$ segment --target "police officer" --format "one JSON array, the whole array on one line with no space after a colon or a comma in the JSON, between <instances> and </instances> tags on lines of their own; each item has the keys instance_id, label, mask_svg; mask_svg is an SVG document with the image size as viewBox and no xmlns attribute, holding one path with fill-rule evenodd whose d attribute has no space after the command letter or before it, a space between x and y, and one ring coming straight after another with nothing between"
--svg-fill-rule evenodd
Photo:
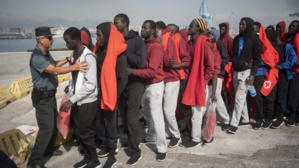
<instances>
[{"instance_id":1,"label":"police officer","mask_svg":"<svg viewBox=\"0 0 299 168\"><path fill-rule=\"evenodd\" d=\"M42 160L44 156L51 155L56 156L64 154L61 150L54 149L55 140L58 132L56 125L57 109L55 93L56 95L56 89L58 86L58 82L57 75L67 73L73 71L85 71L88 65L84 62L79 62L79 60L73 65L66 67L61 67L66 63L70 62L72 55L64 59L59 61L55 61L49 53L49 49L53 43L53 34L51 32L49 27L37 27L35 33L37 40L37 45L33 52L31 56L30 63L30 69L34 86L32 94L32 103L36 110L36 117L39 130L32 153L27 164L27 168L43 168L44 164Z\"/></svg>"}]
</instances>

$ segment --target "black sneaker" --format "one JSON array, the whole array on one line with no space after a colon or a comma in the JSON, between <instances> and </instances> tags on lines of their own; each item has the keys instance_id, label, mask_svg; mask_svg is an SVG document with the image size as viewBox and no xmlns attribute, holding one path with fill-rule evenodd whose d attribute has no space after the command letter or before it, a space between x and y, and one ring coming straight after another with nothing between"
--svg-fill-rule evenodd
<instances>
[{"instance_id":1,"label":"black sneaker","mask_svg":"<svg viewBox=\"0 0 299 168\"><path fill-rule=\"evenodd\" d=\"M283 124L283 121L281 120L275 120L277 121L273 122L271 128L276 129L280 128Z\"/></svg>"},{"instance_id":2,"label":"black sneaker","mask_svg":"<svg viewBox=\"0 0 299 168\"><path fill-rule=\"evenodd\" d=\"M129 165L133 165L137 164L137 162L143 157L139 154L135 154L134 156L133 154L131 158L130 156L130 158L127 162L126 164Z\"/></svg>"},{"instance_id":3,"label":"black sneaker","mask_svg":"<svg viewBox=\"0 0 299 168\"><path fill-rule=\"evenodd\" d=\"M159 153L158 151L156 158L157 161L161 162L165 160L166 158L166 153Z\"/></svg>"},{"instance_id":4,"label":"black sneaker","mask_svg":"<svg viewBox=\"0 0 299 168\"><path fill-rule=\"evenodd\" d=\"M183 143L181 145L186 148L190 149L201 145L203 143L201 142L196 142L192 140L191 141Z\"/></svg>"},{"instance_id":5,"label":"black sneaker","mask_svg":"<svg viewBox=\"0 0 299 168\"><path fill-rule=\"evenodd\" d=\"M229 126L231 127L227 130L227 133L231 134L235 134L238 129L238 127L233 126Z\"/></svg>"},{"instance_id":6,"label":"black sneaker","mask_svg":"<svg viewBox=\"0 0 299 168\"><path fill-rule=\"evenodd\" d=\"M221 127L222 131L227 131L229 128L229 124L223 124Z\"/></svg>"},{"instance_id":7,"label":"black sneaker","mask_svg":"<svg viewBox=\"0 0 299 168\"><path fill-rule=\"evenodd\" d=\"M113 156L110 157L109 155L108 158L103 167L112 168L116 166L117 164L117 159Z\"/></svg>"},{"instance_id":8,"label":"black sneaker","mask_svg":"<svg viewBox=\"0 0 299 168\"><path fill-rule=\"evenodd\" d=\"M95 161L87 163L86 167L85 165L84 168L100 168L101 167L101 163L98 161Z\"/></svg>"},{"instance_id":9,"label":"black sneaker","mask_svg":"<svg viewBox=\"0 0 299 168\"><path fill-rule=\"evenodd\" d=\"M166 137L166 140L170 140L174 138L170 136L171 137Z\"/></svg>"},{"instance_id":10,"label":"black sneaker","mask_svg":"<svg viewBox=\"0 0 299 168\"><path fill-rule=\"evenodd\" d=\"M170 142L168 146L169 148L173 148L179 145L181 138L177 138L173 137L170 141Z\"/></svg>"},{"instance_id":11,"label":"black sneaker","mask_svg":"<svg viewBox=\"0 0 299 168\"><path fill-rule=\"evenodd\" d=\"M107 157L109 153L109 151L105 149L103 149L97 153L98 157L101 158Z\"/></svg>"},{"instance_id":12,"label":"black sneaker","mask_svg":"<svg viewBox=\"0 0 299 168\"><path fill-rule=\"evenodd\" d=\"M272 122L270 121L264 121L262 125L262 129L266 129L270 128L270 127L272 124Z\"/></svg>"},{"instance_id":13,"label":"black sneaker","mask_svg":"<svg viewBox=\"0 0 299 168\"><path fill-rule=\"evenodd\" d=\"M90 161L87 159L85 158L79 162L78 162L72 166L74 166L74 168L82 168L87 165Z\"/></svg>"},{"instance_id":14,"label":"black sneaker","mask_svg":"<svg viewBox=\"0 0 299 168\"><path fill-rule=\"evenodd\" d=\"M204 145L208 145L212 144L213 140L214 142L214 137L212 137L212 139L210 141L204 140Z\"/></svg>"},{"instance_id":15,"label":"black sneaker","mask_svg":"<svg viewBox=\"0 0 299 168\"><path fill-rule=\"evenodd\" d=\"M248 122L241 122L240 121L239 126L249 126L251 124Z\"/></svg>"},{"instance_id":16,"label":"black sneaker","mask_svg":"<svg viewBox=\"0 0 299 168\"><path fill-rule=\"evenodd\" d=\"M140 143L145 144L155 144L155 141L148 141L144 139L142 139Z\"/></svg>"},{"instance_id":17,"label":"black sneaker","mask_svg":"<svg viewBox=\"0 0 299 168\"><path fill-rule=\"evenodd\" d=\"M299 122L297 120L296 125L297 126L299 126Z\"/></svg>"},{"instance_id":18,"label":"black sneaker","mask_svg":"<svg viewBox=\"0 0 299 168\"><path fill-rule=\"evenodd\" d=\"M291 120L286 121L286 125L289 126L295 126L296 122L295 124L295 120L289 119Z\"/></svg>"},{"instance_id":19,"label":"black sneaker","mask_svg":"<svg viewBox=\"0 0 299 168\"><path fill-rule=\"evenodd\" d=\"M262 128L263 122L260 120L256 121L256 122L253 127L253 129L258 130Z\"/></svg>"},{"instance_id":20,"label":"black sneaker","mask_svg":"<svg viewBox=\"0 0 299 168\"><path fill-rule=\"evenodd\" d=\"M121 148L126 149L128 149L128 144L127 143L123 143L122 145L121 143Z\"/></svg>"}]
</instances>

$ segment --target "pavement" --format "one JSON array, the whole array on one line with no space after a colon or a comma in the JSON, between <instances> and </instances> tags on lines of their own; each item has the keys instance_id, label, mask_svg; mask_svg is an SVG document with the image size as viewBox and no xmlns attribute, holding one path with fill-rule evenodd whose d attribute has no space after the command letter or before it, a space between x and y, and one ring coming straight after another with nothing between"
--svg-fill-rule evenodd
<instances>
[{"instance_id":1,"label":"pavement","mask_svg":"<svg viewBox=\"0 0 299 168\"><path fill-rule=\"evenodd\" d=\"M240 127L235 135L224 133L218 125L215 129L215 138L212 144L208 146L201 146L191 149L185 149L181 147L172 148L168 148L166 161L160 162L156 162L156 150L155 145L141 145L142 158L135 166L127 166L126 162L129 158L126 151L118 143L119 151L116 157L118 161L116 168L125 168L129 167L136 168L196 168L200 167L205 168L257 168L279 168L284 167L288 168L299 167L299 126L288 127L284 125L279 129L255 130L250 126L244 126ZM32 107L30 94L9 104L0 111L0 121L1 123L0 132L4 132L22 125L28 125L37 126L35 116L35 109ZM30 76L29 65L30 53L24 52L18 53L0 53L0 65L1 69L0 76L0 85L4 85L9 86L15 80L25 77ZM68 168L83 158L79 153L76 146L71 142L59 146L59 149L64 151L64 155L45 158L45 166L52 168ZM69 82L63 82L59 84L57 95L57 102L59 104L63 95L63 90ZM63 59L70 54L70 51L52 52L54 59ZM120 139L125 142L126 136L120 127ZM141 140L145 134L144 128L140 125ZM105 166L106 158L99 158L100 162ZM27 161L19 166L21 168L26 168Z\"/></svg>"}]
</instances>

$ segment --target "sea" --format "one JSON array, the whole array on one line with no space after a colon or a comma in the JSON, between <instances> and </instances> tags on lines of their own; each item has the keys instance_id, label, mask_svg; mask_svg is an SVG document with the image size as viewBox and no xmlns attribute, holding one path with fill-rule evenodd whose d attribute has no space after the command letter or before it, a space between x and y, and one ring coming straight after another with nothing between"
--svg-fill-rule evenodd
<instances>
[{"instance_id":1,"label":"sea","mask_svg":"<svg viewBox=\"0 0 299 168\"><path fill-rule=\"evenodd\" d=\"M0 52L27 52L27 50L34 49L36 45L37 44L36 39L7 39L5 40L0 40ZM55 48L66 48L66 44L63 38L61 37L57 37L59 38L54 38L54 41L52 46L53 50Z\"/></svg>"}]
</instances>

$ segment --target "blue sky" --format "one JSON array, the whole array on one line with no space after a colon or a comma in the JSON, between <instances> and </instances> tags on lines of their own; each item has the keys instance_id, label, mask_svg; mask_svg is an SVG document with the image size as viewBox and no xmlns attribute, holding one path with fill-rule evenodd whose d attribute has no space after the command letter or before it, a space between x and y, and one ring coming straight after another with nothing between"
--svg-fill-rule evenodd
<instances>
[{"instance_id":1,"label":"blue sky","mask_svg":"<svg viewBox=\"0 0 299 168\"><path fill-rule=\"evenodd\" d=\"M125 13L129 16L132 26L141 26L144 20L151 19L155 21L162 20L167 23L175 23L179 25L188 25L193 18L198 17L199 7L202 0L150 0L146 1L142 0L67 0L0 0L1 4L0 9L0 22L9 21L13 21L17 22L21 20L26 20L43 21L50 18L59 18L72 21L92 20L96 20L100 23L104 21L112 21L115 15L119 13ZM213 26L217 26L220 22L228 21L234 26L238 25L240 18L248 16L257 21L259 21L266 26L270 24L275 24L284 19L288 24L292 20L299 18L292 18L287 15L291 13L299 12L299 0L206 0L206 2L209 12L214 17Z\"/></svg>"}]
</instances>

